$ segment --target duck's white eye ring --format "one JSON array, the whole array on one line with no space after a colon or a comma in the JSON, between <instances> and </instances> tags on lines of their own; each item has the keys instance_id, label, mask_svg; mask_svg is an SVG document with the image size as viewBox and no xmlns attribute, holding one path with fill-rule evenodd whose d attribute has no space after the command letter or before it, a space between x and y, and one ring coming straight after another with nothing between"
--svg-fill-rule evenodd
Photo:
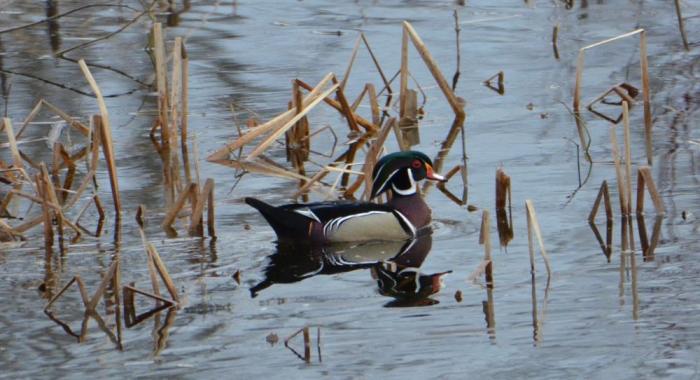
<instances>
[{"instance_id":1,"label":"duck's white eye ring","mask_svg":"<svg viewBox=\"0 0 700 380\"><path fill-rule=\"evenodd\" d=\"M413 168L417 169L421 167L422 166L422 162L419 160L414 160L411 165Z\"/></svg>"}]
</instances>

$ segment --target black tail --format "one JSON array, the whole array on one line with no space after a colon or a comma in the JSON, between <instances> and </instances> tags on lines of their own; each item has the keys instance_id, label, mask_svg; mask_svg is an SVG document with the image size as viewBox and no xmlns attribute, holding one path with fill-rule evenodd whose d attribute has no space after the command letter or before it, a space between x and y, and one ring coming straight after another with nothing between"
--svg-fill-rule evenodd
<instances>
[{"instance_id":1,"label":"black tail","mask_svg":"<svg viewBox=\"0 0 700 380\"><path fill-rule=\"evenodd\" d=\"M273 206L252 197L245 197L245 202L259 211L274 230L279 240L303 240L309 238L311 220L303 215L287 209Z\"/></svg>"}]
</instances>

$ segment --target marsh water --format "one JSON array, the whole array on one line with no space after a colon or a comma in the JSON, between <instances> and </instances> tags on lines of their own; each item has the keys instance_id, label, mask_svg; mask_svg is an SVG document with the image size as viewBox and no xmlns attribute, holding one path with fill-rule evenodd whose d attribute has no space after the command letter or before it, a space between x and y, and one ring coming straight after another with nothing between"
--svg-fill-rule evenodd
<instances>
[{"instance_id":1,"label":"marsh water","mask_svg":"<svg viewBox=\"0 0 700 380\"><path fill-rule=\"evenodd\" d=\"M190 131L202 178L215 178L217 240L187 237L185 225L178 225L179 237L168 237L159 226L166 212L161 163L148 136L157 109L153 89L142 84L153 82L153 68L146 48L152 20L146 15L110 38L55 58L55 53L117 30L138 15L144 6L136 1L91 8L31 27L0 34L0 72L4 109L18 126L41 97L83 120L99 111L95 99L70 89L91 93L74 59L86 58L92 69L108 101L124 211L119 240L110 214L102 238L87 238L47 257L40 226L29 232L27 243L0 248L0 378L162 377L309 378L695 378L700 377L700 294L698 164L700 158L698 46L700 2L683 1L691 52L684 51L672 2L646 1L581 1L568 8L562 1L470 1L462 7L451 1L204 1L156 5L153 16L164 24L169 48L174 37L185 36L190 62ZM407 248L404 244L370 244L307 250L276 246L274 234L257 212L240 201L252 195L274 204L290 203L298 183L251 173L236 179L233 169L206 162L205 157L239 134L236 127L251 117L266 120L287 109L294 77L314 84L330 71L343 76L359 31L364 32L384 70L391 76L400 66L401 21L410 20L449 79L456 70L456 57L453 9L459 13L461 65L456 93L466 101L466 149L469 169L468 202L477 212L456 204L434 188L425 195L434 219L431 239ZM634 257L621 255L616 183L609 141L609 123L585 112L591 138L592 170L581 155L571 105L578 48L639 28L647 29L653 122L653 175L667 211L659 223L657 249L643 256L638 243ZM147 206L146 235L156 246L182 296L182 305L122 331L122 350L92 320L81 343L43 313L47 298L78 274L92 293L117 253L121 260L121 280L147 289L149 281L145 252L133 217L139 203ZM634 37L587 52L582 98L591 99L619 82L628 82L640 88L639 39ZM501 248L492 222L494 287L486 288L482 278L467 280L484 256L478 240L482 209L494 209L494 176L500 166L512 177L514 239ZM434 157L455 116L415 50L411 50L411 72L427 98L418 149ZM28 2L0 0L0 30L23 25L85 5L79 1ZM609 259L586 220L602 180L609 182L615 214ZM524 200L533 200L553 271L549 281L539 255L534 280L530 272ZM380 78L366 51L361 50L346 91L353 100L367 81L379 86ZM641 101L631 109L632 155L634 166L646 164ZM310 117L313 130L332 125L341 146L349 140L343 120L332 109L319 107ZM70 290L54 309L73 330L79 330L82 314L78 293ZM420 268L395 281L405 287L397 290L383 274L392 256L409 249L408 267ZM302 357L284 346L284 340L305 326L310 326L311 358L304 362L302 333L288 342ZM481 83L501 70L506 76L503 96ZM322 133L311 145L316 152L331 153L333 139ZM460 143L447 156L445 171L463 162ZM109 329L114 327L114 305L97 307ZM98 172L102 199L110 200L106 167ZM42 141L25 146L30 157L50 151ZM46 137L47 124L35 124L24 138ZM268 152L271 158L284 165L285 148L281 144ZM646 224L650 235L654 229L654 208L647 200ZM557 60L551 45L552 26L560 24ZM461 195L458 175L446 187ZM605 240L605 226L600 217L598 226ZM387 148L399 149L390 137Z\"/></svg>"}]
</instances>

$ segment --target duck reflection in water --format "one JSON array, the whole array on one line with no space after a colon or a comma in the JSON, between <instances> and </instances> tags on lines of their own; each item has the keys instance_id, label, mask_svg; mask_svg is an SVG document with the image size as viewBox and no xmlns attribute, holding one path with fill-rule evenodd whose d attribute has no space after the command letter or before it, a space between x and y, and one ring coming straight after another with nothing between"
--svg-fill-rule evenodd
<instances>
[{"instance_id":1,"label":"duck reflection in water","mask_svg":"<svg viewBox=\"0 0 700 380\"><path fill-rule=\"evenodd\" d=\"M432 245L432 235L428 232L408 241L389 241L323 246L278 243L276 252L268 257L269 262L264 271L265 279L250 289L251 296L255 297L263 290L275 284L294 283L319 275L329 275L364 269L369 269L372 277L376 282L380 294L395 299L385 305L389 307L410 306L425 306L435 304L439 302L429 297L438 292L442 286L441 277L449 272L426 274L420 273L420 267L429 253Z\"/></svg>"}]
</instances>

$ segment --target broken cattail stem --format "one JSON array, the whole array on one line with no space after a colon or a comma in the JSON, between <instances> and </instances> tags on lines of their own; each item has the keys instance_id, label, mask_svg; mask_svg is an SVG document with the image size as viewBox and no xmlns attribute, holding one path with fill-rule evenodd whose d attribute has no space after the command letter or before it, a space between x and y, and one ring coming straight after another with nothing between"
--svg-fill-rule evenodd
<instances>
[{"instance_id":1,"label":"broken cattail stem","mask_svg":"<svg viewBox=\"0 0 700 380\"><path fill-rule=\"evenodd\" d=\"M610 128L610 134L612 151L613 159L615 166L617 184L620 206L621 215L625 216L629 214L629 210L627 208L628 203L626 198L628 193L626 189L626 182L624 178L620 162L619 151L617 140L616 130L614 124Z\"/></svg>"},{"instance_id":2,"label":"broken cattail stem","mask_svg":"<svg viewBox=\"0 0 700 380\"><path fill-rule=\"evenodd\" d=\"M626 208L630 214L631 212L631 202L632 197L631 192L632 185L631 152L631 145L629 115L629 105L627 101L623 101L622 104L623 125L624 131L625 155L625 180L626 200Z\"/></svg>"},{"instance_id":3,"label":"broken cattail stem","mask_svg":"<svg viewBox=\"0 0 700 380\"><path fill-rule=\"evenodd\" d=\"M534 206L531 200L526 200L527 228L528 226L528 244L530 257L531 269L532 273L535 273L534 258L534 240L536 237L540 250L540 252L544 260L548 276L551 277L551 266L550 268L549 258L545 249L543 240L538 220L535 211Z\"/></svg>"},{"instance_id":4,"label":"broken cattail stem","mask_svg":"<svg viewBox=\"0 0 700 380\"><path fill-rule=\"evenodd\" d=\"M21 156L17 146L17 145L11 119L6 117L3 120L4 128L7 136L10 149L13 161L13 165L17 168L24 169Z\"/></svg>"},{"instance_id":5,"label":"broken cattail stem","mask_svg":"<svg viewBox=\"0 0 700 380\"><path fill-rule=\"evenodd\" d=\"M559 60L560 56L559 57L558 42L558 37L560 26L558 23L553 27L552 38L552 43L554 55L555 59Z\"/></svg>"},{"instance_id":6,"label":"broken cattail stem","mask_svg":"<svg viewBox=\"0 0 700 380\"><path fill-rule=\"evenodd\" d=\"M296 110L290 110L281 114L265 123L255 127L233 142L216 151L207 158L208 161L213 162L227 159L230 153L248 144L261 135L278 129L297 114ZM333 74L329 73L313 88L301 82L298 84L310 91L304 99L303 103L305 108L309 107L311 102L315 100L319 97L321 92L331 80Z\"/></svg>"},{"instance_id":7,"label":"broken cattail stem","mask_svg":"<svg viewBox=\"0 0 700 380\"><path fill-rule=\"evenodd\" d=\"M309 327L307 326L303 328L304 349L304 359L308 364L311 360L311 347L310 338Z\"/></svg>"},{"instance_id":8,"label":"broken cattail stem","mask_svg":"<svg viewBox=\"0 0 700 380\"><path fill-rule=\"evenodd\" d=\"M48 313L51 307L65 292L73 283L76 283L78 287L83 305L87 307L89 301L89 297L85 285L80 276L74 276L47 304L44 308L44 312Z\"/></svg>"},{"instance_id":9,"label":"broken cattail stem","mask_svg":"<svg viewBox=\"0 0 700 380\"><path fill-rule=\"evenodd\" d=\"M405 21L403 23L404 30L406 30L414 45L445 96L453 111L456 115L464 114L463 106L454 93L445 79L437 63L418 34L409 22Z\"/></svg>"},{"instance_id":10,"label":"broken cattail stem","mask_svg":"<svg viewBox=\"0 0 700 380\"><path fill-rule=\"evenodd\" d=\"M208 232L209 236L213 239L217 239L215 224L215 196L214 194L215 184L213 179L207 179L205 184L205 188L209 191L204 193L207 198L207 204L208 208L207 213L207 222Z\"/></svg>"},{"instance_id":11,"label":"broken cattail stem","mask_svg":"<svg viewBox=\"0 0 700 380\"><path fill-rule=\"evenodd\" d=\"M651 100L649 77L647 46L646 32L643 29L640 35L640 62L642 85L642 89L644 113L645 137L645 142L648 166L651 166L653 162L652 131L652 127Z\"/></svg>"},{"instance_id":12,"label":"broken cattail stem","mask_svg":"<svg viewBox=\"0 0 700 380\"><path fill-rule=\"evenodd\" d=\"M459 19L459 14L456 8L453 12L453 15L455 23L455 32L456 36L455 40L456 58L456 68L455 73L453 77L452 84L452 92L456 91L456 87L460 76L461 57L460 50L460 33L461 29Z\"/></svg>"},{"instance_id":13,"label":"broken cattail stem","mask_svg":"<svg viewBox=\"0 0 700 380\"><path fill-rule=\"evenodd\" d=\"M53 218L52 220L51 211L49 205L49 200L45 183L44 184L43 175L37 174L35 178L36 187L40 196L42 200L42 207L43 223L44 237L45 247L47 251L53 246L53 242L54 238L52 224Z\"/></svg>"},{"instance_id":14,"label":"broken cattail stem","mask_svg":"<svg viewBox=\"0 0 700 380\"><path fill-rule=\"evenodd\" d=\"M100 110L101 120L101 136L104 156L107 162L114 204L117 220L120 218L121 204L115 161L115 155L112 140L112 136L107 107L99 87L84 60L82 59L78 61L83 74L90 85L97 98L98 105Z\"/></svg>"},{"instance_id":15,"label":"broken cattail stem","mask_svg":"<svg viewBox=\"0 0 700 380\"><path fill-rule=\"evenodd\" d=\"M493 287L493 266L491 252L490 224L490 216L488 210L484 209L482 213L482 218L479 242L481 244L484 246L484 257L483 259L486 263L484 270L487 287Z\"/></svg>"},{"instance_id":16,"label":"broken cattail stem","mask_svg":"<svg viewBox=\"0 0 700 380\"><path fill-rule=\"evenodd\" d=\"M359 126L362 126L365 130L369 131L373 131L379 129L378 124L374 124L360 116L355 114L355 120ZM329 97L322 100L332 107L342 114L343 114L343 108L341 104L337 101ZM310 91L314 88L302 81L298 80L299 85L303 88ZM261 128L259 126L254 129ZM308 96L304 99L308 99ZM307 103L305 100L305 104Z\"/></svg>"},{"instance_id":17,"label":"broken cattail stem","mask_svg":"<svg viewBox=\"0 0 700 380\"><path fill-rule=\"evenodd\" d=\"M636 215L644 215L644 188L646 187L656 210L657 215L665 215L665 209L663 202L654 182L650 167L646 166L638 168L637 189L637 194Z\"/></svg>"},{"instance_id":18,"label":"broken cattail stem","mask_svg":"<svg viewBox=\"0 0 700 380\"><path fill-rule=\"evenodd\" d=\"M335 84L312 101L302 112L298 113L283 125L272 133L272 134L259 145L248 155L247 160L251 160L261 154L265 150L282 134L291 127L311 110L320 102L332 93L336 91L338 84ZM258 126L254 131L260 128Z\"/></svg>"},{"instance_id":19,"label":"broken cattail stem","mask_svg":"<svg viewBox=\"0 0 700 380\"><path fill-rule=\"evenodd\" d=\"M496 172L496 210L506 210L506 201L508 201L508 207L510 210L511 202L511 181L509 176L505 172L501 167Z\"/></svg>"},{"instance_id":20,"label":"broken cattail stem","mask_svg":"<svg viewBox=\"0 0 700 380\"><path fill-rule=\"evenodd\" d=\"M408 78L409 74L408 67L408 31L404 25L402 34L401 53L400 81L399 104L399 119L403 118L405 114L407 100Z\"/></svg>"},{"instance_id":21,"label":"broken cattail stem","mask_svg":"<svg viewBox=\"0 0 700 380\"><path fill-rule=\"evenodd\" d=\"M347 120L350 131L359 132L358 125L354 113L351 108L346 98L342 89L339 86L336 90L336 97L342 108L342 112ZM333 75L333 84L339 84L336 77Z\"/></svg>"},{"instance_id":22,"label":"broken cattail stem","mask_svg":"<svg viewBox=\"0 0 700 380\"><path fill-rule=\"evenodd\" d=\"M181 114L180 112L181 120L180 122L181 126L181 142L184 151L186 146L188 134L189 92L189 57L185 45L184 40L181 40L181 46L180 51L182 60L181 83L182 88L181 95Z\"/></svg>"},{"instance_id":23,"label":"broken cattail stem","mask_svg":"<svg viewBox=\"0 0 700 380\"><path fill-rule=\"evenodd\" d=\"M212 179L207 179L202 191L197 198L196 203L193 203L189 232L190 236L203 236L203 214L205 202L210 201L213 190L214 183Z\"/></svg>"},{"instance_id":24,"label":"broken cattail stem","mask_svg":"<svg viewBox=\"0 0 700 380\"><path fill-rule=\"evenodd\" d=\"M158 94L158 99L159 121L161 133L161 145L168 148L170 141L170 135L168 115L167 111L170 103L168 96L167 83L167 74L165 45L161 23L154 23L152 30L153 44L154 60L156 75L156 82Z\"/></svg>"},{"instance_id":25,"label":"broken cattail stem","mask_svg":"<svg viewBox=\"0 0 700 380\"><path fill-rule=\"evenodd\" d=\"M172 69L170 85L170 91L168 109L165 111L170 113L169 118L170 123L165 127L170 128L169 134L170 140L169 145L173 152L178 143L180 135L179 127L180 117L179 113L181 105L181 93L182 87L181 83L182 77L182 55L181 51L182 45L182 37L176 37L173 47L172 56Z\"/></svg>"},{"instance_id":26,"label":"broken cattail stem","mask_svg":"<svg viewBox=\"0 0 700 380\"><path fill-rule=\"evenodd\" d=\"M685 51L689 51L689 46L686 33L685 30L683 17L682 16L680 0L674 0L679 29L682 39Z\"/></svg>"},{"instance_id":27,"label":"broken cattail stem","mask_svg":"<svg viewBox=\"0 0 700 380\"><path fill-rule=\"evenodd\" d=\"M98 303L103 296L106 290L108 285L112 282L115 275L118 269L119 260L115 260L111 265L102 280L98 288L90 299L86 307L86 311L95 311Z\"/></svg>"},{"instance_id":28,"label":"broken cattail stem","mask_svg":"<svg viewBox=\"0 0 700 380\"><path fill-rule=\"evenodd\" d=\"M16 142L15 135L10 118L3 118L4 129L8 139L8 143L10 148L13 161L13 167L21 171L24 171L24 167L21 155ZM12 199L12 194L10 193L3 198L0 209L6 210ZM20 191L23 186L21 181L14 184L13 190Z\"/></svg>"},{"instance_id":29,"label":"broken cattail stem","mask_svg":"<svg viewBox=\"0 0 700 380\"><path fill-rule=\"evenodd\" d=\"M604 200L604 203L606 215L606 219L610 222L613 218L612 209L607 181L604 180L602 183L595 201L592 209L589 215L588 219L590 223L594 223L599 207L601 200Z\"/></svg>"},{"instance_id":30,"label":"broken cattail stem","mask_svg":"<svg viewBox=\"0 0 700 380\"><path fill-rule=\"evenodd\" d=\"M147 262L151 284L152 285L153 293L158 296L161 296L159 284L157 280L157 271L154 263L151 257L148 246L148 242L144 230L145 226L145 216L146 210L144 205L139 205L135 216L138 227L139 225L139 230L144 248L146 251L147 258Z\"/></svg>"},{"instance_id":31,"label":"broken cattail stem","mask_svg":"<svg viewBox=\"0 0 700 380\"><path fill-rule=\"evenodd\" d=\"M185 190L181 192L178 198L167 213L161 226L165 229L171 228L172 224L176 218L179 212L184 206L186 202L191 195L193 191L196 191L197 185L196 183L190 183Z\"/></svg>"},{"instance_id":32,"label":"broken cattail stem","mask_svg":"<svg viewBox=\"0 0 700 380\"><path fill-rule=\"evenodd\" d=\"M356 40L354 47L352 51L350 60L349 61L348 66L343 76L340 86L340 90L344 91L353 66L357 55L362 37L361 33Z\"/></svg>"},{"instance_id":33,"label":"broken cattail stem","mask_svg":"<svg viewBox=\"0 0 700 380\"><path fill-rule=\"evenodd\" d=\"M179 294L170 276L157 251L155 247L152 243L147 243L147 250L159 274L172 298L176 303L180 302Z\"/></svg>"}]
</instances>

